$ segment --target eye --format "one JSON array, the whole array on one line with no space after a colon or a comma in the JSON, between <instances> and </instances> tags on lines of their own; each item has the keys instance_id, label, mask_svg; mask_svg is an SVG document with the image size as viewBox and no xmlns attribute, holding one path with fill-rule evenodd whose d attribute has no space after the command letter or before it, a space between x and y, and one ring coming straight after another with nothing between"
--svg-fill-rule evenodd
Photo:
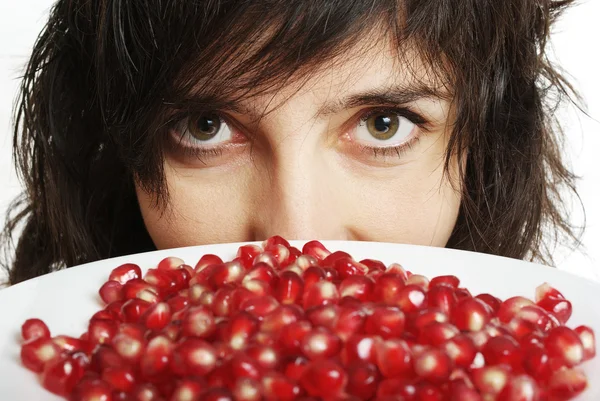
<instances>
[{"instance_id":1,"label":"eye","mask_svg":"<svg viewBox=\"0 0 600 401\"><path fill-rule=\"evenodd\" d=\"M369 146L388 146L391 144L398 144L408 140L416 125L407 118L400 115L396 112L390 111L375 111L362 118L356 129L355 140Z\"/></svg>"},{"instance_id":2,"label":"eye","mask_svg":"<svg viewBox=\"0 0 600 401\"><path fill-rule=\"evenodd\" d=\"M218 144L232 140L232 131L228 125L218 114L212 113L206 113L198 116L190 117L181 122L178 131L182 142L186 142L192 145L197 146L211 145Z\"/></svg>"}]
</instances>

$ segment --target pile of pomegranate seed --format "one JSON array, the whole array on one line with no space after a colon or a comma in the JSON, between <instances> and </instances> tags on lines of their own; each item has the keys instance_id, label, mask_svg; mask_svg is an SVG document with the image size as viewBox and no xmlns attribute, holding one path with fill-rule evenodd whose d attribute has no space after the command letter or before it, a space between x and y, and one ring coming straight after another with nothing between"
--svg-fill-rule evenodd
<instances>
[{"instance_id":1,"label":"pile of pomegranate seed","mask_svg":"<svg viewBox=\"0 0 600 401\"><path fill-rule=\"evenodd\" d=\"M307 242L301 251L280 237L271 237L260 246L246 245L239 248L236 259L225 263L216 255L204 255L193 268L177 258L166 258L142 277L141 270L136 264L124 264L114 269L98 293L107 306L91 317L87 331L78 338L61 335L52 337L46 324L38 319L27 320L22 327L21 361L29 369L40 374L45 389L74 401L275 401L310 400L445 401L566 401L586 390L586 376L574 367L595 356L594 332L586 325L572 329L565 326L571 314L571 303L546 283L537 288L534 301L518 296L503 301L490 294L472 295L455 276L426 277L409 273L396 263L387 267L380 261L369 259L358 262L345 252L330 252L318 241Z\"/></svg>"}]
</instances>

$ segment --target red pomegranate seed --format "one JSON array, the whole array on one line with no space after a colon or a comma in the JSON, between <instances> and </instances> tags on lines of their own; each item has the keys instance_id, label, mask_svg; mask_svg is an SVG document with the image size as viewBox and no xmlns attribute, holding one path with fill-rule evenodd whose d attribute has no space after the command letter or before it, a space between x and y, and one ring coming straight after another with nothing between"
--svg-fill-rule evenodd
<instances>
[{"instance_id":1,"label":"red pomegranate seed","mask_svg":"<svg viewBox=\"0 0 600 401\"><path fill-rule=\"evenodd\" d=\"M46 324L42 320L38 319L27 319L23 324L21 328L21 336L23 341L27 342L38 338L42 338L46 339L50 338L50 331Z\"/></svg>"},{"instance_id":2,"label":"red pomegranate seed","mask_svg":"<svg viewBox=\"0 0 600 401\"><path fill-rule=\"evenodd\" d=\"M328 281L318 281L305 291L304 298L304 308L308 309L312 307L337 303L339 299L339 293L335 285Z\"/></svg>"},{"instance_id":3,"label":"red pomegranate seed","mask_svg":"<svg viewBox=\"0 0 600 401\"><path fill-rule=\"evenodd\" d=\"M481 368L473 369L471 375L473 383L480 392L493 399L498 395L510 380L511 376L511 369L504 365L499 365L497 366L486 366Z\"/></svg>"},{"instance_id":4,"label":"red pomegranate seed","mask_svg":"<svg viewBox=\"0 0 600 401\"><path fill-rule=\"evenodd\" d=\"M368 272L368 267L354 260L350 257L341 257L333 262L333 267L337 272L341 280L354 276L359 275L366 275ZM322 262L325 263L325 261Z\"/></svg>"},{"instance_id":5,"label":"red pomegranate seed","mask_svg":"<svg viewBox=\"0 0 600 401\"><path fill-rule=\"evenodd\" d=\"M585 361L595 357L596 353L595 339L595 335L593 331L590 327L581 325L573 330L578 334L582 344L583 348L583 360Z\"/></svg>"},{"instance_id":6,"label":"red pomegranate seed","mask_svg":"<svg viewBox=\"0 0 600 401\"><path fill-rule=\"evenodd\" d=\"M199 400L202 394L207 387L205 383L201 380L197 378L187 378L178 382L171 395L168 401L184 401Z\"/></svg>"},{"instance_id":7,"label":"red pomegranate seed","mask_svg":"<svg viewBox=\"0 0 600 401\"><path fill-rule=\"evenodd\" d=\"M271 346L256 345L252 345L246 349L246 354L252 358L264 369L274 369L278 367L281 361L280 358L280 354L277 349Z\"/></svg>"},{"instance_id":8,"label":"red pomegranate seed","mask_svg":"<svg viewBox=\"0 0 600 401\"><path fill-rule=\"evenodd\" d=\"M378 260L372 259L364 259L359 262L367 267L369 272L369 273L376 272L385 272L386 268L385 264L382 262Z\"/></svg>"},{"instance_id":9,"label":"red pomegranate seed","mask_svg":"<svg viewBox=\"0 0 600 401\"><path fill-rule=\"evenodd\" d=\"M308 365L302 377L301 382L304 387L309 394L316 397L329 398L334 397L343 391L347 382L347 374L341 366L330 360L323 360L321 361L314 361Z\"/></svg>"},{"instance_id":10,"label":"red pomegranate seed","mask_svg":"<svg viewBox=\"0 0 600 401\"><path fill-rule=\"evenodd\" d=\"M297 321L283 327L280 333L278 340L279 344L289 353L297 353L301 352L301 344L306 334L310 332L312 328L312 326L309 322L305 321Z\"/></svg>"},{"instance_id":11,"label":"red pomegranate seed","mask_svg":"<svg viewBox=\"0 0 600 401\"><path fill-rule=\"evenodd\" d=\"M278 244L272 246L265 250L272 254L277 261L281 268L287 267L290 263L290 258L291 256L290 251L287 247L283 245Z\"/></svg>"},{"instance_id":12,"label":"red pomegranate seed","mask_svg":"<svg viewBox=\"0 0 600 401\"><path fill-rule=\"evenodd\" d=\"M304 285L303 279L297 274L291 271L283 271L281 274L273 293L274 297L282 304L293 304L298 303L302 300Z\"/></svg>"},{"instance_id":13,"label":"red pomegranate seed","mask_svg":"<svg viewBox=\"0 0 600 401\"><path fill-rule=\"evenodd\" d=\"M466 298L472 298L472 294L470 293L468 289L464 288L458 288L454 290L457 297L457 300L460 300Z\"/></svg>"},{"instance_id":14,"label":"red pomegranate seed","mask_svg":"<svg viewBox=\"0 0 600 401\"><path fill-rule=\"evenodd\" d=\"M121 313L124 322L131 323L137 323L142 315L149 309L152 304L141 299L134 298L136 299L131 299L124 303L121 309Z\"/></svg>"},{"instance_id":15,"label":"red pomegranate seed","mask_svg":"<svg viewBox=\"0 0 600 401\"><path fill-rule=\"evenodd\" d=\"M280 268L279 262L271 252L263 252L256 256L256 257L252 265L256 265L260 263L264 263L276 270L279 270Z\"/></svg>"},{"instance_id":16,"label":"red pomegranate seed","mask_svg":"<svg viewBox=\"0 0 600 401\"><path fill-rule=\"evenodd\" d=\"M204 393L202 397L202 401L234 401L232 393L226 388L215 387L209 389Z\"/></svg>"},{"instance_id":17,"label":"red pomegranate seed","mask_svg":"<svg viewBox=\"0 0 600 401\"><path fill-rule=\"evenodd\" d=\"M151 330L160 330L167 326L171 319L171 308L168 303L160 302L153 305L144 312L140 318L140 322L147 328Z\"/></svg>"},{"instance_id":18,"label":"red pomegranate seed","mask_svg":"<svg viewBox=\"0 0 600 401\"><path fill-rule=\"evenodd\" d=\"M418 339L419 344L430 345L436 347L440 346L448 340L454 337L461 332L453 325L448 323L436 322L432 322L426 326L421 329L419 334Z\"/></svg>"},{"instance_id":19,"label":"red pomegranate seed","mask_svg":"<svg viewBox=\"0 0 600 401\"><path fill-rule=\"evenodd\" d=\"M453 366L452 362L446 354L437 349L429 349L416 356L414 362L414 370L417 376L429 381L437 383L445 381L449 376L452 370Z\"/></svg>"},{"instance_id":20,"label":"red pomegranate seed","mask_svg":"<svg viewBox=\"0 0 600 401\"><path fill-rule=\"evenodd\" d=\"M430 324L435 322L440 323L447 323L449 319L447 315L440 310L431 308L429 309L424 309L419 311L413 315L410 329L414 332L417 333L426 326Z\"/></svg>"},{"instance_id":21,"label":"red pomegranate seed","mask_svg":"<svg viewBox=\"0 0 600 401\"><path fill-rule=\"evenodd\" d=\"M215 265L222 264L223 260L218 256L211 254L207 254L203 256L202 256L195 266L194 269L196 273L197 274L203 270L207 267L211 265Z\"/></svg>"},{"instance_id":22,"label":"red pomegranate seed","mask_svg":"<svg viewBox=\"0 0 600 401\"><path fill-rule=\"evenodd\" d=\"M195 306L189 308L184 316L182 323L182 332L184 336L190 336L202 338L208 338L216 331L216 325L214 316L210 310L203 306Z\"/></svg>"},{"instance_id":23,"label":"red pomegranate seed","mask_svg":"<svg viewBox=\"0 0 600 401\"><path fill-rule=\"evenodd\" d=\"M108 280L100 289L99 294L101 298L105 304L109 304L113 302L120 301L124 300L124 295L123 286L120 282L112 280Z\"/></svg>"},{"instance_id":24,"label":"red pomegranate seed","mask_svg":"<svg viewBox=\"0 0 600 401\"><path fill-rule=\"evenodd\" d=\"M363 331L365 323L365 314L360 305L352 305L350 304L345 306L340 306L339 314L333 325L333 332L343 341L345 341L356 333Z\"/></svg>"},{"instance_id":25,"label":"red pomegranate seed","mask_svg":"<svg viewBox=\"0 0 600 401\"><path fill-rule=\"evenodd\" d=\"M498 311L497 315L502 323L506 323L510 322L523 307L535 305L532 301L526 298L520 296L516 296L503 301Z\"/></svg>"},{"instance_id":26,"label":"red pomegranate seed","mask_svg":"<svg viewBox=\"0 0 600 401\"><path fill-rule=\"evenodd\" d=\"M158 336L150 340L140 361L140 369L142 376L150 380L153 380L163 375L168 371L171 359L175 346L169 338L165 336Z\"/></svg>"},{"instance_id":27,"label":"red pomegranate seed","mask_svg":"<svg viewBox=\"0 0 600 401\"><path fill-rule=\"evenodd\" d=\"M240 262L228 262L215 266L212 270L208 282L209 286L213 288L221 288L223 285L228 284L238 283L242 281L245 272L244 267Z\"/></svg>"},{"instance_id":28,"label":"red pomegranate seed","mask_svg":"<svg viewBox=\"0 0 600 401\"><path fill-rule=\"evenodd\" d=\"M448 396L447 401L483 401L482 396L475 389L470 387L462 381L455 381L450 383L447 393Z\"/></svg>"},{"instance_id":29,"label":"red pomegranate seed","mask_svg":"<svg viewBox=\"0 0 600 401\"><path fill-rule=\"evenodd\" d=\"M309 363L308 359L302 356L293 356L286 362L284 367L282 370L285 375L289 378L293 380L299 381L301 378L305 370Z\"/></svg>"},{"instance_id":30,"label":"red pomegranate seed","mask_svg":"<svg viewBox=\"0 0 600 401\"><path fill-rule=\"evenodd\" d=\"M119 282L120 284L124 284L128 281L134 279L141 279L142 275L140 267L134 264L128 263L120 266L112 270L109 276L109 280L113 280Z\"/></svg>"},{"instance_id":31,"label":"red pomegranate seed","mask_svg":"<svg viewBox=\"0 0 600 401\"><path fill-rule=\"evenodd\" d=\"M467 369L473 362L477 353L477 350L473 341L469 336L463 334L459 334L451 338L441 345L441 349L451 358L455 366Z\"/></svg>"},{"instance_id":32,"label":"red pomegranate seed","mask_svg":"<svg viewBox=\"0 0 600 401\"><path fill-rule=\"evenodd\" d=\"M405 376L410 375L412 368L412 360L410 348L404 340L398 339L393 339L375 343L375 348L377 363L379 370L383 376L388 377Z\"/></svg>"},{"instance_id":33,"label":"red pomegranate seed","mask_svg":"<svg viewBox=\"0 0 600 401\"><path fill-rule=\"evenodd\" d=\"M502 301L496 297L490 294L480 294L475 297L476 298L482 301L487 305L490 307L493 312L495 316L498 312L502 303Z\"/></svg>"},{"instance_id":34,"label":"red pomegranate seed","mask_svg":"<svg viewBox=\"0 0 600 401\"><path fill-rule=\"evenodd\" d=\"M348 367L348 379L347 392L351 395L358 397L361 400L368 400L375 396L379 382L381 377L376 367L370 363L356 362Z\"/></svg>"},{"instance_id":35,"label":"red pomegranate seed","mask_svg":"<svg viewBox=\"0 0 600 401\"><path fill-rule=\"evenodd\" d=\"M175 257L166 257L158 263L157 268L157 269L162 270L174 270L180 268L180 266L184 265L185 263L182 259Z\"/></svg>"},{"instance_id":36,"label":"red pomegranate seed","mask_svg":"<svg viewBox=\"0 0 600 401\"><path fill-rule=\"evenodd\" d=\"M269 314L279 307L279 304L276 299L270 296L255 296L248 299L241 303L239 307L240 311L245 311L249 313L258 319L261 320L267 315Z\"/></svg>"},{"instance_id":37,"label":"red pomegranate seed","mask_svg":"<svg viewBox=\"0 0 600 401\"><path fill-rule=\"evenodd\" d=\"M52 338L51 339L63 352L72 353L79 351L89 353L93 349L94 345L86 341L76 338L68 336L63 335L59 335Z\"/></svg>"},{"instance_id":38,"label":"red pomegranate seed","mask_svg":"<svg viewBox=\"0 0 600 401\"><path fill-rule=\"evenodd\" d=\"M504 364L510 366L514 369L518 369L521 364L522 360L521 350L519 345L511 336L499 336L490 339L482 349L482 353L485 359L486 365L497 365Z\"/></svg>"},{"instance_id":39,"label":"red pomegranate seed","mask_svg":"<svg viewBox=\"0 0 600 401\"><path fill-rule=\"evenodd\" d=\"M537 305L549 312L558 319L561 325L565 325L570 318L572 314L572 306L570 301L564 299L547 297L537 302Z\"/></svg>"},{"instance_id":40,"label":"red pomegranate seed","mask_svg":"<svg viewBox=\"0 0 600 401\"><path fill-rule=\"evenodd\" d=\"M91 355L90 368L95 372L100 373L104 370L108 368L119 368L125 365L126 362L114 349L107 345L100 345L95 348Z\"/></svg>"},{"instance_id":41,"label":"red pomegranate seed","mask_svg":"<svg viewBox=\"0 0 600 401\"><path fill-rule=\"evenodd\" d=\"M440 388L429 383L423 383L418 386L416 391L415 398L420 401L443 401L445 396L443 391Z\"/></svg>"},{"instance_id":42,"label":"red pomegranate seed","mask_svg":"<svg viewBox=\"0 0 600 401\"><path fill-rule=\"evenodd\" d=\"M473 298L464 298L458 302L452 312L451 317L451 321L460 331L469 331L473 332L482 330L491 318L491 316L485 303L479 299Z\"/></svg>"},{"instance_id":43,"label":"red pomegranate seed","mask_svg":"<svg viewBox=\"0 0 600 401\"><path fill-rule=\"evenodd\" d=\"M403 378L383 379L380 383L377 391L376 400L386 400L403 401L407 399L410 400L414 400L417 392L417 386Z\"/></svg>"},{"instance_id":44,"label":"red pomegranate seed","mask_svg":"<svg viewBox=\"0 0 600 401\"><path fill-rule=\"evenodd\" d=\"M398 338L403 334L405 325L405 315L399 308L390 306L377 306L366 319L365 326L365 333L371 335L378 335L385 339Z\"/></svg>"},{"instance_id":45,"label":"red pomegranate seed","mask_svg":"<svg viewBox=\"0 0 600 401\"><path fill-rule=\"evenodd\" d=\"M515 400L520 401L539 401L541 394L538 383L533 378L526 375L519 375L511 378L507 384L497 397L497 401L511 401Z\"/></svg>"},{"instance_id":46,"label":"red pomegranate seed","mask_svg":"<svg viewBox=\"0 0 600 401\"><path fill-rule=\"evenodd\" d=\"M430 289L431 288L439 285L443 285L448 286L452 288L458 288L460 281L456 276L451 275L448 275L444 276L439 276L432 278L429 284Z\"/></svg>"},{"instance_id":47,"label":"red pomegranate seed","mask_svg":"<svg viewBox=\"0 0 600 401\"><path fill-rule=\"evenodd\" d=\"M297 306L289 305L282 305L264 317L259 328L263 332L277 334L281 332L284 327L300 320L302 316L302 311Z\"/></svg>"},{"instance_id":48,"label":"red pomegranate seed","mask_svg":"<svg viewBox=\"0 0 600 401\"><path fill-rule=\"evenodd\" d=\"M325 328L319 327L312 330L305 335L301 343L301 348L305 356L312 360L323 359L329 358L338 354L342 346L342 341L336 335Z\"/></svg>"},{"instance_id":49,"label":"red pomegranate seed","mask_svg":"<svg viewBox=\"0 0 600 401\"><path fill-rule=\"evenodd\" d=\"M531 323L538 329L544 332L546 332L558 325L554 321L546 311L540 307L536 305L530 305L522 308L518 311L515 317L511 322L516 319L520 319Z\"/></svg>"},{"instance_id":50,"label":"red pomegranate seed","mask_svg":"<svg viewBox=\"0 0 600 401\"><path fill-rule=\"evenodd\" d=\"M254 379L258 380L262 375L262 367L253 359L244 353L242 352L236 352L231 358L228 365L232 375L237 378L241 378L241 377Z\"/></svg>"},{"instance_id":51,"label":"red pomegranate seed","mask_svg":"<svg viewBox=\"0 0 600 401\"><path fill-rule=\"evenodd\" d=\"M112 400L112 388L104 381L97 378L86 379L85 376L74 388L70 398L74 401L108 401Z\"/></svg>"},{"instance_id":52,"label":"red pomegranate seed","mask_svg":"<svg viewBox=\"0 0 600 401\"><path fill-rule=\"evenodd\" d=\"M225 333L219 338L223 341L228 344L231 349L238 350L245 348L254 335L258 330L259 321L254 316L246 312L241 312L231 318L225 327Z\"/></svg>"},{"instance_id":53,"label":"red pomegranate seed","mask_svg":"<svg viewBox=\"0 0 600 401\"><path fill-rule=\"evenodd\" d=\"M273 372L266 375L262 378L263 395L267 401L293 401L300 395L302 390L299 384L283 375L282 374Z\"/></svg>"},{"instance_id":54,"label":"red pomegranate seed","mask_svg":"<svg viewBox=\"0 0 600 401\"><path fill-rule=\"evenodd\" d=\"M20 353L20 357L23 364L27 369L37 373L41 373L47 363L51 362L60 357L61 349L51 339L40 337L31 340L22 345Z\"/></svg>"},{"instance_id":55,"label":"red pomegranate seed","mask_svg":"<svg viewBox=\"0 0 600 401\"><path fill-rule=\"evenodd\" d=\"M547 283L543 283L535 289L535 301L536 303L546 298L564 299L564 295Z\"/></svg>"},{"instance_id":56,"label":"red pomegranate seed","mask_svg":"<svg viewBox=\"0 0 600 401\"><path fill-rule=\"evenodd\" d=\"M262 401L262 389L261 385L258 381L248 378L243 377L237 380L232 390L233 396L236 401Z\"/></svg>"},{"instance_id":57,"label":"red pomegranate seed","mask_svg":"<svg viewBox=\"0 0 600 401\"><path fill-rule=\"evenodd\" d=\"M42 385L49 391L60 396L66 397L71 394L75 386L84 374L84 369L77 363L73 357L69 356L68 357L56 359L47 364L44 368L42 376Z\"/></svg>"},{"instance_id":58,"label":"red pomegranate seed","mask_svg":"<svg viewBox=\"0 0 600 401\"><path fill-rule=\"evenodd\" d=\"M132 390L136 383L134 373L128 368L106 368L102 373L102 379L107 383L114 389L119 391L128 392Z\"/></svg>"},{"instance_id":59,"label":"red pomegranate seed","mask_svg":"<svg viewBox=\"0 0 600 401\"><path fill-rule=\"evenodd\" d=\"M458 300L454 289L448 286L442 285L438 285L430 288L427 295L427 304L429 308L433 308L438 309L447 315L450 316L451 313Z\"/></svg>"},{"instance_id":60,"label":"red pomegranate seed","mask_svg":"<svg viewBox=\"0 0 600 401\"><path fill-rule=\"evenodd\" d=\"M371 300L375 284L374 280L368 277L364 276L354 276L346 278L342 281L339 287L339 291L342 298L347 296L355 298L360 301L367 302Z\"/></svg>"},{"instance_id":61,"label":"red pomegranate seed","mask_svg":"<svg viewBox=\"0 0 600 401\"><path fill-rule=\"evenodd\" d=\"M404 313L412 313L424 308L427 303L425 290L419 286L412 284L408 284L403 288L401 289L396 303L401 308Z\"/></svg>"},{"instance_id":62,"label":"red pomegranate seed","mask_svg":"<svg viewBox=\"0 0 600 401\"><path fill-rule=\"evenodd\" d=\"M130 363L136 363L141 357L145 349L144 331L141 327L129 324L125 324L120 326L118 331L112 339L111 345L118 355Z\"/></svg>"},{"instance_id":63,"label":"red pomegranate seed","mask_svg":"<svg viewBox=\"0 0 600 401\"><path fill-rule=\"evenodd\" d=\"M96 320L91 320L88 329L88 341L95 345L98 344L110 343L110 342L118 330L119 325L117 321L113 320L103 319L98 319Z\"/></svg>"},{"instance_id":64,"label":"red pomegranate seed","mask_svg":"<svg viewBox=\"0 0 600 401\"><path fill-rule=\"evenodd\" d=\"M324 247L323 244L318 241L309 241L304 245L302 249L302 253L313 257L320 261L324 259L332 253Z\"/></svg>"},{"instance_id":65,"label":"red pomegranate seed","mask_svg":"<svg viewBox=\"0 0 600 401\"><path fill-rule=\"evenodd\" d=\"M381 338L376 336L367 336L360 334L356 334L351 337L344 343L342 352L341 353L341 358L344 364L348 365L354 362L368 362L373 364L377 364L377 358L376 347L377 343L381 341Z\"/></svg>"},{"instance_id":66,"label":"red pomegranate seed","mask_svg":"<svg viewBox=\"0 0 600 401\"><path fill-rule=\"evenodd\" d=\"M236 256L240 261L243 267L247 270L251 268L255 259L259 254L263 252L263 250L260 246L254 245L244 245L239 247Z\"/></svg>"},{"instance_id":67,"label":"red pomegranate seed","mask_svg":"<svg viewBox=\"0 0 600 401\"><path fill-rule=\"evenodd\" d=\"M396 305L401 295L401 291L405 286L405 280L397 273L386 272L378 277L375 283L373 298L374 301L390 305Z\"/></svg>"},{"instance_id":68,"label":"red pomegranate seed","mask_svg":"<svg viewBox=\"0 0 600 401\"><path fill-rule=\"evenodd\" d=\"M415 285L420 287L426 291L427 290L428 290L430 284L428 279L425 276L417 274L413 274L409 277L408 277L405 283L407 285Z\"/></svg>"},{"instance_id":69,"label":"red pomegranate seed","mask_svg":"<svg viewBox=\"0 0 600 401\"><path fill-rule=\"evenodd\" d=\"M584 357L584 349L579 335L573 330L564 326L554 328L550 331L544 341L545 348L547 349L549 356L568 367L572 367L582 362Z\"/></svg>"},{"instance_id":70,"label":"red pomegranate seed","mask_svg":"<svg viewBox=\"0 0 600 401\"><path fill-rule=\"evenodd\" d=\"M171 362L171 369L178 374L185 376L203 376L209 373L216 367L217 361L216 351L212 345L200 339L190 337L185 339L177 345L173 352Z\"/></svg>"},{"instance_id":71,"label":"red pomegranate seed","mask_svg":"<svg viewBox=\"0 0 600 401\"><path fill-rule=\"evenodd\" d=\"M277 280L277 275L271 266L265 263L257 263L244 275L243 282L252 280L256 280L261 281L266 283L270 286L273 286Z\"/></svg>"},{"instance_id":72,"label":"red pomegranate seed","mask_svg":"<svg viewBox=\"0 0 600 401\"><path fill-rule=\"evenodd\" d=\"M551 401L566 400L573 398L584 391L587 387L587 380L583 372L575 369L561 369L554 372L548 382L547 394Z\"/></svg>"}]
</instances>

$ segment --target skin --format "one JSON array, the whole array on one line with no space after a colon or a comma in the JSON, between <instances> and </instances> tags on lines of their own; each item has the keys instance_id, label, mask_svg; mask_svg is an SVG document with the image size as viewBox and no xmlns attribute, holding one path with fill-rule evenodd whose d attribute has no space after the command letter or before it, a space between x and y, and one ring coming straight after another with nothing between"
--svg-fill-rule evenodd
<instances>
[{"instance_id":1,"label":"skin","mask_svg":"<svg viewBox=\"0 0 600 401\"><path fill-rule=\"evenodd\" d=\"M456 181L458 166L456 160L452 161L449 175L444 175L443 162L454 117L450 100L432 97L415 100L405 106L425 117L429 122L421 128L402 118L398 120L404 134L391 137L389 144L398 146L416 136L419 141L403 152L365 150L362 146L380 146L384 143L373 137L360 119L366 111L395 105L387 104L352 105L335 111L331 106L356 93L400 86L408 88L422 82L435 86L416 56L399 58L391 46L371 46L366 50L360 42L347 59L339 58L315 71L302 85L290 84L274 94L245 99L240 106L245 112L225 112L233 138L215 155L197 157L182 151L180 144L189 144L186 138L194 138L184 122L173 129L173 144L166 150L165 172L169 193L169 204L166 211L156 207L151 195L137 187L138 200L147 229L158 249L204 244L262 240L273 235L280 235L287 239L362 240L445 246L456 222L460 203L460 186ZM409 67L403 60L412 60ZM266 109L268 114L258 118Z\"/></svg>"}]
</instances>

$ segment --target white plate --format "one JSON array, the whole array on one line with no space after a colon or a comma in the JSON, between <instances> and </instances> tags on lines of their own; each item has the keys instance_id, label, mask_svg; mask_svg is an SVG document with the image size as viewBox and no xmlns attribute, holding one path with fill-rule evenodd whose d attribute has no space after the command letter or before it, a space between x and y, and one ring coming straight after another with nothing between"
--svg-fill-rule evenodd
<instances>
[{"instance_id":1,"label":"white plate","mask_svg":"<svg viewBox=\"0 0 600 401\"><path fill-rule=\"evenodd\" d=\"M193 266L202 254L213 253L226 259L233 258L240 244L221 244L159 251L122 257L91 263L40 277L0 291L0 399L14 401L52 401L61 399L44 390L38 383L35 375L24 368L19 361L20 341L20 326L27 318L38 317L47 322L53 334L65 334L77 336L86 330L86 323L91 315L101 307L97 292L113 268L125 262L135 263L146 269L154 266L165 256L178 256ZM600 334L600 285L555 269L516 260L468 252L426 247L392 244L360 242L325 241L325 245L331 250L344 250L359 260L365 258L377 258L386 263L398 262L410 271L431 277L436 275L453 274L461 278L461 283L475 293L489 292L504 299L517 294L533 298L535 287L545 281L560 290L573 303L573 314L568 326L575 327L583 323L590 326ZM590 387L577 401L596 401L600 399L600 357L584 364L583 368L588 376Z\"/></svg>"}]
</instances>

